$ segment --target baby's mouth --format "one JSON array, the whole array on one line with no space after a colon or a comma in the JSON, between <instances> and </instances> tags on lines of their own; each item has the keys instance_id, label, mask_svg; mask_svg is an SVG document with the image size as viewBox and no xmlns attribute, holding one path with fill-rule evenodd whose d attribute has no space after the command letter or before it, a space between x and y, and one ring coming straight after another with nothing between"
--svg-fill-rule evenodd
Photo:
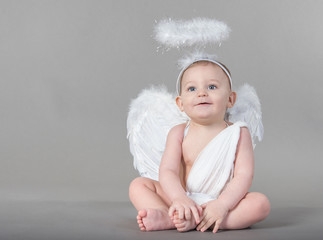
<instances>
[{"instance_id":1,"label":"baby's mouth","mask_svg":"<svg viewBox=\"0 0 323 240\"><path fill-rule=\"evenodd\" d=\"M210 105L210 103L206 102L202 102L200 103L196 104L198 105Z\"/></svg>"}]
</instances>

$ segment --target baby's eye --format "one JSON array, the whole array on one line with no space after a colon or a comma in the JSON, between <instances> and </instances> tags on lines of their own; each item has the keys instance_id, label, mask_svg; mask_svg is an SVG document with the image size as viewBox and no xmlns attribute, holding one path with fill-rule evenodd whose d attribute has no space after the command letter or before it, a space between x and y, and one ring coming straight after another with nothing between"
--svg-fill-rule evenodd
<instances>
[{"instance_id":1,"label":"baby's eye","mask_svg":"<svg viewBox=\"0 0 323 240\"><path fill-rule=\"evenodd\" d=\"M217 88L215 85L210 85L208 88L208 89L213 90Z\"/></svg>"},{"instance_id":2,"label":"baby's eye","mask_svg":"<svg viewBox=\"0 0 323 240\"><path fill-rule=\"evenodd\" d=\"M191 92L196 90L196 88L194 87L189 87L188 90L189 91Z\"/></svg>"}]
</instances>

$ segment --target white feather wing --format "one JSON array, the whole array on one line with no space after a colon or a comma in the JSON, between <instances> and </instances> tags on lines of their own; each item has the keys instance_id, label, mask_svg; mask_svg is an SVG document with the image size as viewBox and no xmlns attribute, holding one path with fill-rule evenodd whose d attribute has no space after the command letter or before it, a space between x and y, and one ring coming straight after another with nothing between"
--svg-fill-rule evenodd
<instances>
[{"instance_id":1,"label":"white feather wing","mask_svg":"<svg viewBox=\"0 0 323 240\"><path fill-rule=\"evenodd\" d=\"M166 87L151 87L153 88L143 90L138 96L138 97L131 102L127 120L127 135L130 145L130 150L134 158L134 166L139 172L141 176L147 177L156 180L158 180L159 167L162 155L164 151L167 137L169 130L174 126L186 122L189 118L179 110L175 102L175 96L167 92Z\"/></svg>"},{"instance_id":2,"label":"white feather wing","mask_svg":"<svg viewBox=\"0 0 323 240\"><path fill-rule=\"evenodd\" d=\"M252 139L253 145L255 148L255 142L256 136L260 142L263 139L264 129L262 122L262 118L261 105L258 97L255 90L251 85L245 84L237 92L237 99L235 104L233 108L229 109L228 108L229 120L232 122L242 121L247 123Z\"/></svg>"}]
</instances>

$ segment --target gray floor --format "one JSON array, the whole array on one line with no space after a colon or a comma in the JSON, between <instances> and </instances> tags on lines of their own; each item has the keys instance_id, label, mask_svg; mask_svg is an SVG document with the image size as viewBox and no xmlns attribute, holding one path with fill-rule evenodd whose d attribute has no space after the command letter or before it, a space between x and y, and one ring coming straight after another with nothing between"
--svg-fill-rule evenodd
<instances>
[{"instance_id":1,"label":"gray floor","mask_svg":"<svg viewBox=\"0 0 323 240\"><path fill-rule=\"evenodd\" d=\"M223 231L214 235L210 232L203 233L194 231L183 233L179 233L175 230L151 232L142 232L138 230L135 218L137 213L130 203L117 203L91 202L87 203L45 202L2 202L0 205L0 240L34 240L87 239L91 240L102 239L108 240L121 239L130 239L134 240L138 239L142 240L149 239L157 240L162 239L183 239L187 240L194 239L215 239L219 240L226 239L246 239L250 240L257 239L295 239L304 239L308 240L323 239L323 208L317 208L296 207L280 208L273 208L269 217L264 221L255 225L248 229L232 231Z\"/></svg>"}]
</instances>

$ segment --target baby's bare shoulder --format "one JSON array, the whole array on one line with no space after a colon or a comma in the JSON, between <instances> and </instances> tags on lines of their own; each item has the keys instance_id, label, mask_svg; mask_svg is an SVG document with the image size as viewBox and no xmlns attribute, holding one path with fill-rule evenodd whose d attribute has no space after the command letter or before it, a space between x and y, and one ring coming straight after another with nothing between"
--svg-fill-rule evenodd
<instances>
[{"instance_id":1,"label":"baby's bare shoulder","mask_svg":"<svg viewBox=\"0 0 323 240\"><path fill-rule=\"evenodd\" d=\"M168 137L171 138L177 138L182 140L184 135L184 130L186 126L186 123L181 124L177 125L172 128L171 129L168 134Z\"/></svg>"},{"instance_id":2,"label":"baby's bare shoulder","mask_svg":"<svg viewBox=\"0 0 323 240\"><path fill-rule=\"evenodd\" d=\"M241 126L240 135L240 139L241 137L244 138L248 138L249 139L250 138L251 140L251 136L249 130L246 126L242 127Z\"/></svg>"},{"instance_id":3,"label":"baby's bare shoulder","mask_svg":"<svg viewBox=\"0 0 323 240\"><path fill-rule=\"evenodd\" d=\"M172 131L183 131L185 128L187 124L185 123L181 123L183 124L179 124L175 126L170 130Z\"/></svg>"},{"instance_id":4,"label":"baby's bare shoulder","mask_svg":"<svg viewBox=\"0 0 323 240\"><path fill-rule=\"evenodd\" d=\"M240 136L238 144L238 149L242 148L243 149L247 148L248 149L252 149L252 141L250 133L248 128L246 127L241 127L240 134Z\"/></svg>"}]
</instances>

